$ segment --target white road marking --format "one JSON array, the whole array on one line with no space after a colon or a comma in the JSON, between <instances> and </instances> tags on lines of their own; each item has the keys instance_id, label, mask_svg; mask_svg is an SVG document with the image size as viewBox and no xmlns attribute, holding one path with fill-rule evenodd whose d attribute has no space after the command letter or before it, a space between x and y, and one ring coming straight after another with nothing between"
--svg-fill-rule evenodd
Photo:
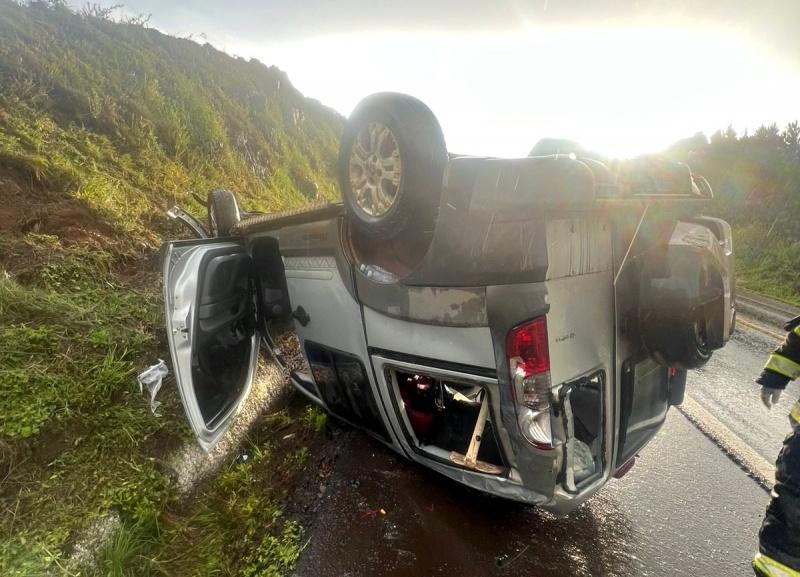
<instances>
[{"instance_id":1,"label":"white road marking","mask_svg":"<svg viewBox=\"0 0 800 577\"><path fill-rule=\"evenodd\" d=\"M683 415L761 486L770 492L774 484L774 465L770 463L760 455L725 425L705 409L687 393L683 403L678 408Z\"/></svg>"}]
</instances>

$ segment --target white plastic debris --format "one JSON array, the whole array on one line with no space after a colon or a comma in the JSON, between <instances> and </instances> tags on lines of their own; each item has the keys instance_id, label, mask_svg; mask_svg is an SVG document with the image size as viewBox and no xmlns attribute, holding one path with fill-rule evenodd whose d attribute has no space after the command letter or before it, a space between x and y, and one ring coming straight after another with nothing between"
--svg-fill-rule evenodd
<instances>
[{"instance_id":1,"label":"white plastic debris","mask_svg":"<svg viewBox=\"0 0 800 577\"><path fill-rule=\"evenodd\" d=\"M164 361L160 359L158 363L151 366L137 376L137 379L141 394L146 387L150 396L150 409L154 416L159 417L161 416L157 409L161 405L160 401L156 401L156 396L162 385L163 379L168 373L168 369Z\"/></svg>"}]
</instances>

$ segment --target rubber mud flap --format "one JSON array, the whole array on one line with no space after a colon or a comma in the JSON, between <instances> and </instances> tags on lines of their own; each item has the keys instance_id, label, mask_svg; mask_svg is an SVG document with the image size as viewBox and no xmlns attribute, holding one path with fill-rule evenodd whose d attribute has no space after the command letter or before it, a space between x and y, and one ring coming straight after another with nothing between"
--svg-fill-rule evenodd
<instances>
[{"instance_id":1,"label":"rubber mud flap","mask_svg":"<svg viewBox=\"0 0 800 577\"><path fill-rule=\"evenodd\" d=\"M685 396L685 390L688 373L684 370L677 370L677 372L674 376L670 378L669 385L669 402L670 406L678 406L682 404Z\"/></svg>"}]
</instances>

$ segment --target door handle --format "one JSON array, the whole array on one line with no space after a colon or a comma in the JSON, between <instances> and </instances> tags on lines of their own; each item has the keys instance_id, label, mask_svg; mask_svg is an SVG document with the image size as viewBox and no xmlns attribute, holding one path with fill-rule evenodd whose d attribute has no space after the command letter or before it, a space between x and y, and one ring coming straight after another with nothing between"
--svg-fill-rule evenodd
<instances>
[{"instance_id":1,"label":"door handle","mask_svg":"<svg viewBox=\"0 0 800 577\"><path fill-rule=\"evenodd\" d=\"M299 322L301 326L305 327L311 320L309 315L305 309L301 306L298 306L292 313L292 317L296 319Z\"/></svg>"}]
</instances>

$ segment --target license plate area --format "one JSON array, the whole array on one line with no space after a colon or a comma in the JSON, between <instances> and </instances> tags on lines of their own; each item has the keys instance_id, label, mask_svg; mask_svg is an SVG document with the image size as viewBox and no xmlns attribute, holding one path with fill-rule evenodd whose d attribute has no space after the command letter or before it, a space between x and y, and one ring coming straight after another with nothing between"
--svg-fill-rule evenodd
<instances>
[{"instance_id":1,"label":"license plate area","mask_svg":"<svg viewBox=\"0 0 800 577\"><path fill-rule=\"evenodd\" d=\"M508 469L498 437L497 422L494 416L492 393L489 386L481 381L455 377L438 372L406 367L386 366L385 377L390 388L405 437L412 450L418 454L449 465L495 475L505 474Z\"/></svg>"}]
</instances>

